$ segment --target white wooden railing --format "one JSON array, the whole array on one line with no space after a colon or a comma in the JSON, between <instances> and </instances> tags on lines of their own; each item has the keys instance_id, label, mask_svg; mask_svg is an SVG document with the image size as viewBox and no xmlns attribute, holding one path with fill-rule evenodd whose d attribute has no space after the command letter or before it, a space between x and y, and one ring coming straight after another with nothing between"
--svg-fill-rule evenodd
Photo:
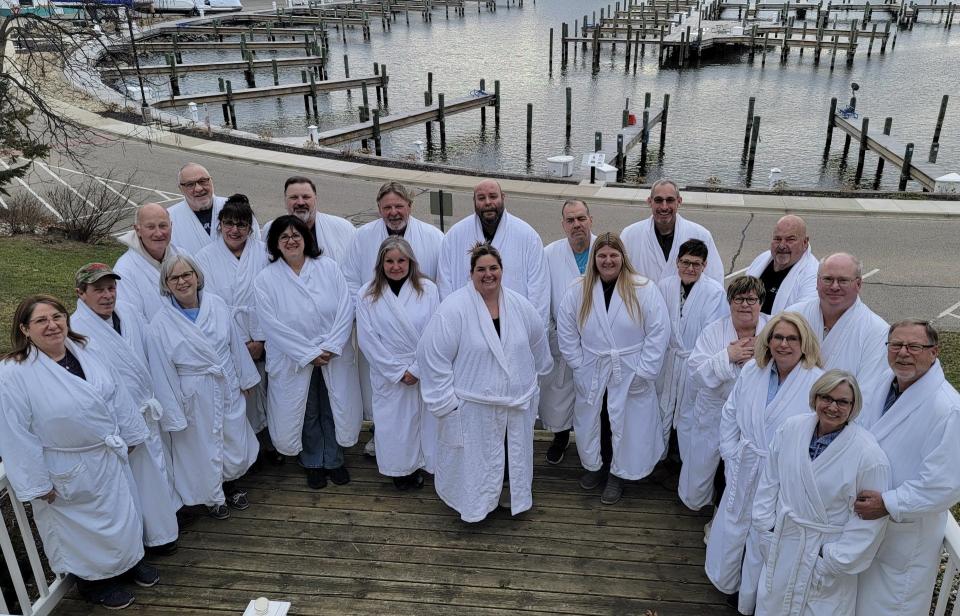
<instances>
[{"instance_id":1,"label":"white wooden railing","mask_svg":"<svg viewBox=\"0 0 960 616\"><path fill-rule=\"evenodd\" d=\"M51 612L70 586L69 576L58 576L51 585L47 583L33 534L23 506L16 498L5 473L4 465L0 461L0 498L7 495L14 511L15 524L24 545L32 574L37 589L33 597L28 590L16 556L10 534L7 530L7 519L0 527L0 548L21 609L19 613L25 616L45 616ZM11 613L1 592L0 593L0 614Z\"/></svg>"},{"instance_id":2,"label":"white wooden railing","mask_svg":"<svg viewBox=\"0 0 960 616\"><path fill-rule=\"evenodd\" d=\"M938 598L933 611L933 616L946 616L947 605L951 595L951 590L960 572L960 526L952 515L949 515L944 540L944 549L947 555L947 560ZM950 616L960 616L960 596L958 596L950 612Z\"/></svg>"}]
</instances>

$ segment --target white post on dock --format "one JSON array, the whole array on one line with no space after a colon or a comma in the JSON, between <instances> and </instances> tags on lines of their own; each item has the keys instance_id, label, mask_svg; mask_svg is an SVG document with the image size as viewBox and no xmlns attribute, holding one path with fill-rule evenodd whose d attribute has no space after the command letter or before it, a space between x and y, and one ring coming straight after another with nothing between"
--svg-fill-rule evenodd
<instances>
[{"instance_id":1,"label":"white post on dock","mask_svg":"<svg viewBox=\"0 0 960 616\"><path fill-rule=\"evenodd\" d=\"M318 139L318 126L314 125L310 125L308 126L310 141L313 143L317 143Z\"/></svg>"},{"instance_id":2,"label":"white post on dock","mask_svg":"<svg viewBox=\"0 0 960 616\"><path fill-rule=\"evenodd\" d=\"M188 105L188 110L192 123L199 123L199 113L197 104L194 102L190 102Z\"/></svg>"}]
</instances>

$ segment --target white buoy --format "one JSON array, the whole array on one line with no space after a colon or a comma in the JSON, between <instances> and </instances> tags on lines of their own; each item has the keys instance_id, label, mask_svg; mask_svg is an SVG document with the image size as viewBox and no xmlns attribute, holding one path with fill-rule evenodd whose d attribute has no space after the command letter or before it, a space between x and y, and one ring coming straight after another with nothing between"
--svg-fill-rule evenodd
<instances>
[{"instance_id":1,"label":"white buoy","mask_svg":"<svg viewBox=\"0 0 960 616\"><path fill-rule=\"evenodd\" d=\"M316 143L318 140L318 127L315 125L308 126L309 134L311 142Z\"/></svg>"},{"instance_id":2,"label":"white buoy","mask_svg":"<svg viewBox=\"0 0 960 616\"><path fill-rule=\"evenodd\" d=\"M425 151L424 142L418 139L414 143L417 149L417 158L419 162L424 162L425 158Z\"/></svg>"},{"instance_id":3,"label":"white buoy","mask_svg":"<svg viewBox=\"0 0 960 616\"><path fill-rule=\"evenodd\" d=\"M199 123L199 113L197 104L194 102L190 102L188 105L188 109L191 120L195 123Z\"/></svg>"},{"instance_id":4,"label":"white buoy","mask_svg":"<svg viewBox=\"0 0 960 616\"><path fill-rule=\"evenodd\" d=\"M775 167L771 168L768 177L768 183L770 188L774 188L778 182L782 180L783 174L780 168Z\"/></svg>"}]
</instances>

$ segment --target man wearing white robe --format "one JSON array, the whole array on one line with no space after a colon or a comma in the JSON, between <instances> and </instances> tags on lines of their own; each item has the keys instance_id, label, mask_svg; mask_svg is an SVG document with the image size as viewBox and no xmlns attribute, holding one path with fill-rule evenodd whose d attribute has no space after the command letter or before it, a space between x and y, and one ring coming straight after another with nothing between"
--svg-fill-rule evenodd
<instances>
[{"instance_id":1,"label":"man wearing white robe","mask_svg":"<svg viewBox=\"0 0 960 616\"><path fill-rule=\"evenodd\" d=\"M752 523L765 553L765 561L761 572L756 611L757 616L835 616L852 613L857 601L857 575L869 567L884 536L885 520L864 520L854 514L852 504L861 489L886 490L890 481L890 468L886 457L869 431L853 423L846 425L821 453L811 460L811 442L816 434L818 415L812 412L789 417L774 437L753 504Z\"/></svg>"},{"instance_id":2,"label":"man wearing white robe","mask_svg":"<svg viewBox=\"0 0 960 616\"><path fill-rule=\"evenodd\" d=\"M687 361L696 343L697 337L706 325L729 315L729 309L724 288L721 284L703 274L711 259L708 249L701 240L687 240L679 247L676 265L677 273L661 279L657 286L663 297L667 308L671 326L669 345L656 383L662 421L664 444L667 450L671 449L670 442L671 430L676 428L679 436L680 424L689 425L692 420L693 396L687 392L688 384ZM676 456L678 452L674 450L671 456Z\"/></svg>"},{"instance_id":3,"label":"man wearing white robe","mask_svg":"<svg viewBox=\"0 0 960 616\"><path fill-rule=\"evenodd\" d=\"M149 322L159 309L162 303L159 288L159 270L163 259L172 254L177 254L177 249L170 244L172 228L171 219L166 209L155 203L146 203L137 210L133 229L117 239L129 248L117 261L112 270L122 277L118 285L118 293L141 314L145 321Z\"/></svg>"},{"instance_id":4,"label":"man wearing white robe","mask_svg":"<svg viewBox=\"0 0 960 616\"><path fill-rule=\"evenodd\" d=\"M135 413L125 390L117 385L116 373L82 346L68 339L65 347L78 361L86 378L80 379L34 347L22 363L9 359L0 364L0 455L17 500L32 503L33 517L44 546L44 552L54 573L71 573L86 581L106 580L127 572L143 558L142 525L127 459L127 447L140 445L148 434L141 415Z\"/></svg>"},{"instance_id":5,"label":"man wearing white robe","mask_svg":"<svg viewBox=\"0 0 960 616\"><path fill-rule=\"evenodd\" d=\"M862 283L862 264L852 256L844 253L836 253L825 258L820 265L817 284L818 298L788 308L803 315L820 341L825 370L836 368L851 372L856 378L865 396L865 406L873 406L877 401L872 399L883 389L880 379L887 370L885 345L888 327L887 323L860 300L859 295Z\"/></svg>"},{"instance_id":6,"label":"man wearing white robe","mask_svg":"<svg viewBox=\"0 0 960 616\"><path fill-rule=\"evenodd\" d=\"M712 524L707 545L705 568L708 577L717 589L728 595L739 592L739 608L742 613L751 614L755 603L756 583L762 561L755 533L750 532L753 500L770 444L777 430L789 416L809 412L807 396L813 384L824 372L818 366L808 367L799 362L779 385L773 398L768 401L771 380L776 377L776 361L770 358L762 369L754 358L745 365L722 411L720 442L720 453L725 465L726 487Z\"/></svg>"},{"instance_id":7,"label":"man wearing white robe","mask_svg":"<svg viewBox=\"0 0 960 616\"><path fill-rule=\"evenodd\" d=\"M872 406L864 408L857 421L872 432L889 459L892 471L892 488L884 491L862 491L854 505L856 513L867 520L889 516L885 538L871 567L859 577L857 616L874 616L880 614L928 614L932 592L940 567L940 554L949 510L960 498L960 395L945 379L939 356L938 334L926 321L904 320L890 327L887 359L890 369L881 380L882 394Z\"/></svg>"},{"instance_id":8,"label":"man wearing white robe","mask_svg":"<svg viewBox=\"0 0 960 616\"><path fill-rule=\"evenodd\" d=\"M547 270L541 238L529 224L505 211L506 196L497 182L483 179L474 189L474 202L475 214L467 217L453 225L444 237L441 247L438 268L438 284L441 300L470 282L470 251L476 243L488 242L499 251L503 261L502 285L517 292L527 299L540 314L544 325L549 321L550 299L549 275Z\"/></svg>"},{"instance_id":9,"label":"man wearing white robe","mask_svg":"<svg viewBox=\"0 0 960 616\"><path fill-rule=\"evenodd\" d=\"M795 304L815 299L817 295L817 273L819 264L810 247L805 221L797 215L787 215L779 219L775 227L771 241L770 249L759 254L747 269L746 274L761 279L764 283L765 297L761 312L769 315L776 314Z\"/></svg>"},{"instance_id":10,"label":"man wearing white robe","mask_svg":"<svg viewBox=\"0 0 960 616\"><path fill-rule=\"evenodd\" d=\"M651 210L651 217L627 226L621 234L630 262L639 273L655 282L673 273L673 265L677 260L679 245L690 239L699 239L707 245L711 259L704 273L718 282L723 284L723 261L710 232L700 225L686 219L677 213L682 201L677 184L670 179L661 179L653 184L647 202Z\"/></svg>"},{"instance_id":11,"label":"man wearing white robe","mask_svg":"<svg viewBox=\"0 0 960 616\"><path fill-rule=\"evenodd\" d=\"M145 328L139 313L127 304L117 301L116 282L119 278L106 264L92 263L80 269L74 279L79 300L71 319L71 325L74 330L88 337L88 347L101 361L113 367L138 411L142 413L149 434L142 445L129 454L129 461L137 487L144 531L143 544L157 553L173 551L179 532L176 513L181 504L173 489L167 457L161 438L161 430L174 430L186 427L185 422L164 421L163 408L155 397L145 349Z\"/></svg>"},{"instance_id":12,"label":"man wearing white robe","mask_svg":"<svg viewBox=\"0 0 960 616\"><path fill-rule=\"evenodd\" d=\"M548 335L554 366L553 370L542 378L540 384L539 416L544 428L554 433L554 439L546 454L547 463L559 464L569 443L569 436L573 426L575 395L572 371L563 359L557 341L556 317L566 290L578 276L582 275L589 264L590 250L596 236L592 234L593 220L586 203L582 200L573 199L565 201L561 209L561 224L566 237L550 244L543 250L550 278L550 321L548 325Z\"/></svg>"},{"instance_id":13,"label":"man wearing white robe","mask_svg":"<svg viewBox=\"0 0 960 616\"><path fill-rule=\"evenodd\" d=\"M552 367L545 327L540 315L525 298L504 286L500 288L499 303L500 336L496 330L483 299L472 283L455 291L443 302L425 330L418 346L417 359L422 372L421 390L427 409L438 418L438 434L435 485L439 497L459 513L465 522L479 522L497 507L503 487L505 443L509 468L511 513L516 516L532 507L533 444L533 415L531 407L536 398L538 375L546 374Z\"/></svg>"},{"instance_id":14,"label":"man wearing white robe","mask_svg":"<svg viewBox=\"0 0 960 616\"><path fill-rule=\"evenodd\" d=\"M168 211L173 225L173 232L171 242L181 253L194 256L204 247L219 238L218 215L227 199L215 195L214 183L210 174L203 166L191 162L182 166L177 175L178 188L185 199L170 207ZM260 229L255 217L250 234L256 239L260 239Z\"/></svg>"},{"instance_id":15,"label":"man wearing white robe","mask_svg":"<svg viewBox=\"0 0 960 616\"><path fill-rule=\"evenodd\" d=\"M158 399L167 413L175 412L186 419L187 427L170 435L175 489L185 505L223 506L227 499L223 489L223 482L232 482L244 475L257 458L258 441L246 417L246 406L241 391L253 388L259 381L260 377L232 317L232 311L218 295L200 292L199 312L194 323L170 299L164 298L162 307L151 322L148 337L148 356Z\"/></svg>"},{"instance_id":16,"label":"man wearing white robe","mask_svg":"<svg viewBox=\"0 0 960 616\"><path fill-rule=\"evenodd\" d=\"M323 255L331 258L340 265L346 262L349 247L357 231L352 223L343 218L317 211L317 197L316 186L312 180L303 176L292 176L284 182L284 200L287 213L299 217L314 233L314 238ZM262 232L262 237L266 237L272 221L265 223Z\"/></svg>"}]
</instances>

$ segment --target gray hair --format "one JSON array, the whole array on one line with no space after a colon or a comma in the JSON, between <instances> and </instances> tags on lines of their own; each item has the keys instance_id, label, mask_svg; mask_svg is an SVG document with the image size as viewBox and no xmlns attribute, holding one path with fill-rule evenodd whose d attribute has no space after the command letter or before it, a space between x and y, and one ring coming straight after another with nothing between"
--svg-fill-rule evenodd
<instances>
[{"instance_id":1,"label":"gray hair","mask_svg":"<svg viewBox=\"0 0 960 616\"><path fill-rule=\"evenodd\" d=\"M919 326L924 328L928 339L928 344L939 345L939 333L928 320L912 318L908 318L896 322L890 325L888 332L888 341L895 330L901 327Z\"/></svg>"},{"instance_id":2,"label":"gray hair","mask_svg":"<svg viewBox=\"0 0 960 616\"><path fill-rule=\"evenodd\" d=\"M568 199L561 205L561 217L563 217L566 207L576 204L580 204L584 206L587 212L588 217L590 215L589 206L584 200L580 199Z\"/></svg>"},{"instance_id":3,"label":"gray hair","mask_svg":"<svg viewBox=\"0 0 960 616\"><path fill-rule=\"evenodd\" d=\"M671 179L666 178L662 178L654 182L651 186L650 192L652 193L658 188L664 185L672 186L678 196L679 196L680 192L679 188L676 182Z\"/></svg>"},{"instance_id":4,"label":"gray hair","mask_svg":"<svg viewBox=\"0 0 960 616\"><path fill-rule=\"evenodd\" d=\"M183 254L169 254L163 261L160 268L159 289L161 296L166 297L171 297L172 293L167 286L167 279L176 265L182 262L195 272L197 279L197 291L203 290L204 284L204 276L202 271L195 261L187 255Z\"/></svg>"},{"instance_id":5,"label":"gray hair","mask_svg":"<svg viewBox=\"0 0 960 616\"><path fill-rule=\"evenodd\" d=\"M831 369L822 374L812 386L809 395L809 404L811 409L815 411L816 407L816 397L825 395L840 385L845 383L850 387L853 393L853 398L850 414L846 423L851 423L858 415L862 408L862 394L855 376L849 372L837 369Z\"/></svg>"},{"instance_id":6,"label":"gray hair","mask_svg":"<svg viewBox=\"0 0 960 616\"><path fill-rule=\"evenodd\" d=\"M843 252L837 252L839 253L834 253L825 257L820 260L821 269L826 262L828 260L834 257L841 256L849 258L854 263L856 270L856 278L862 278L863 270L862 262L851 254ZM818 275L819 273L819 268L818 269Z\"/></svg>"}]
</instances>

